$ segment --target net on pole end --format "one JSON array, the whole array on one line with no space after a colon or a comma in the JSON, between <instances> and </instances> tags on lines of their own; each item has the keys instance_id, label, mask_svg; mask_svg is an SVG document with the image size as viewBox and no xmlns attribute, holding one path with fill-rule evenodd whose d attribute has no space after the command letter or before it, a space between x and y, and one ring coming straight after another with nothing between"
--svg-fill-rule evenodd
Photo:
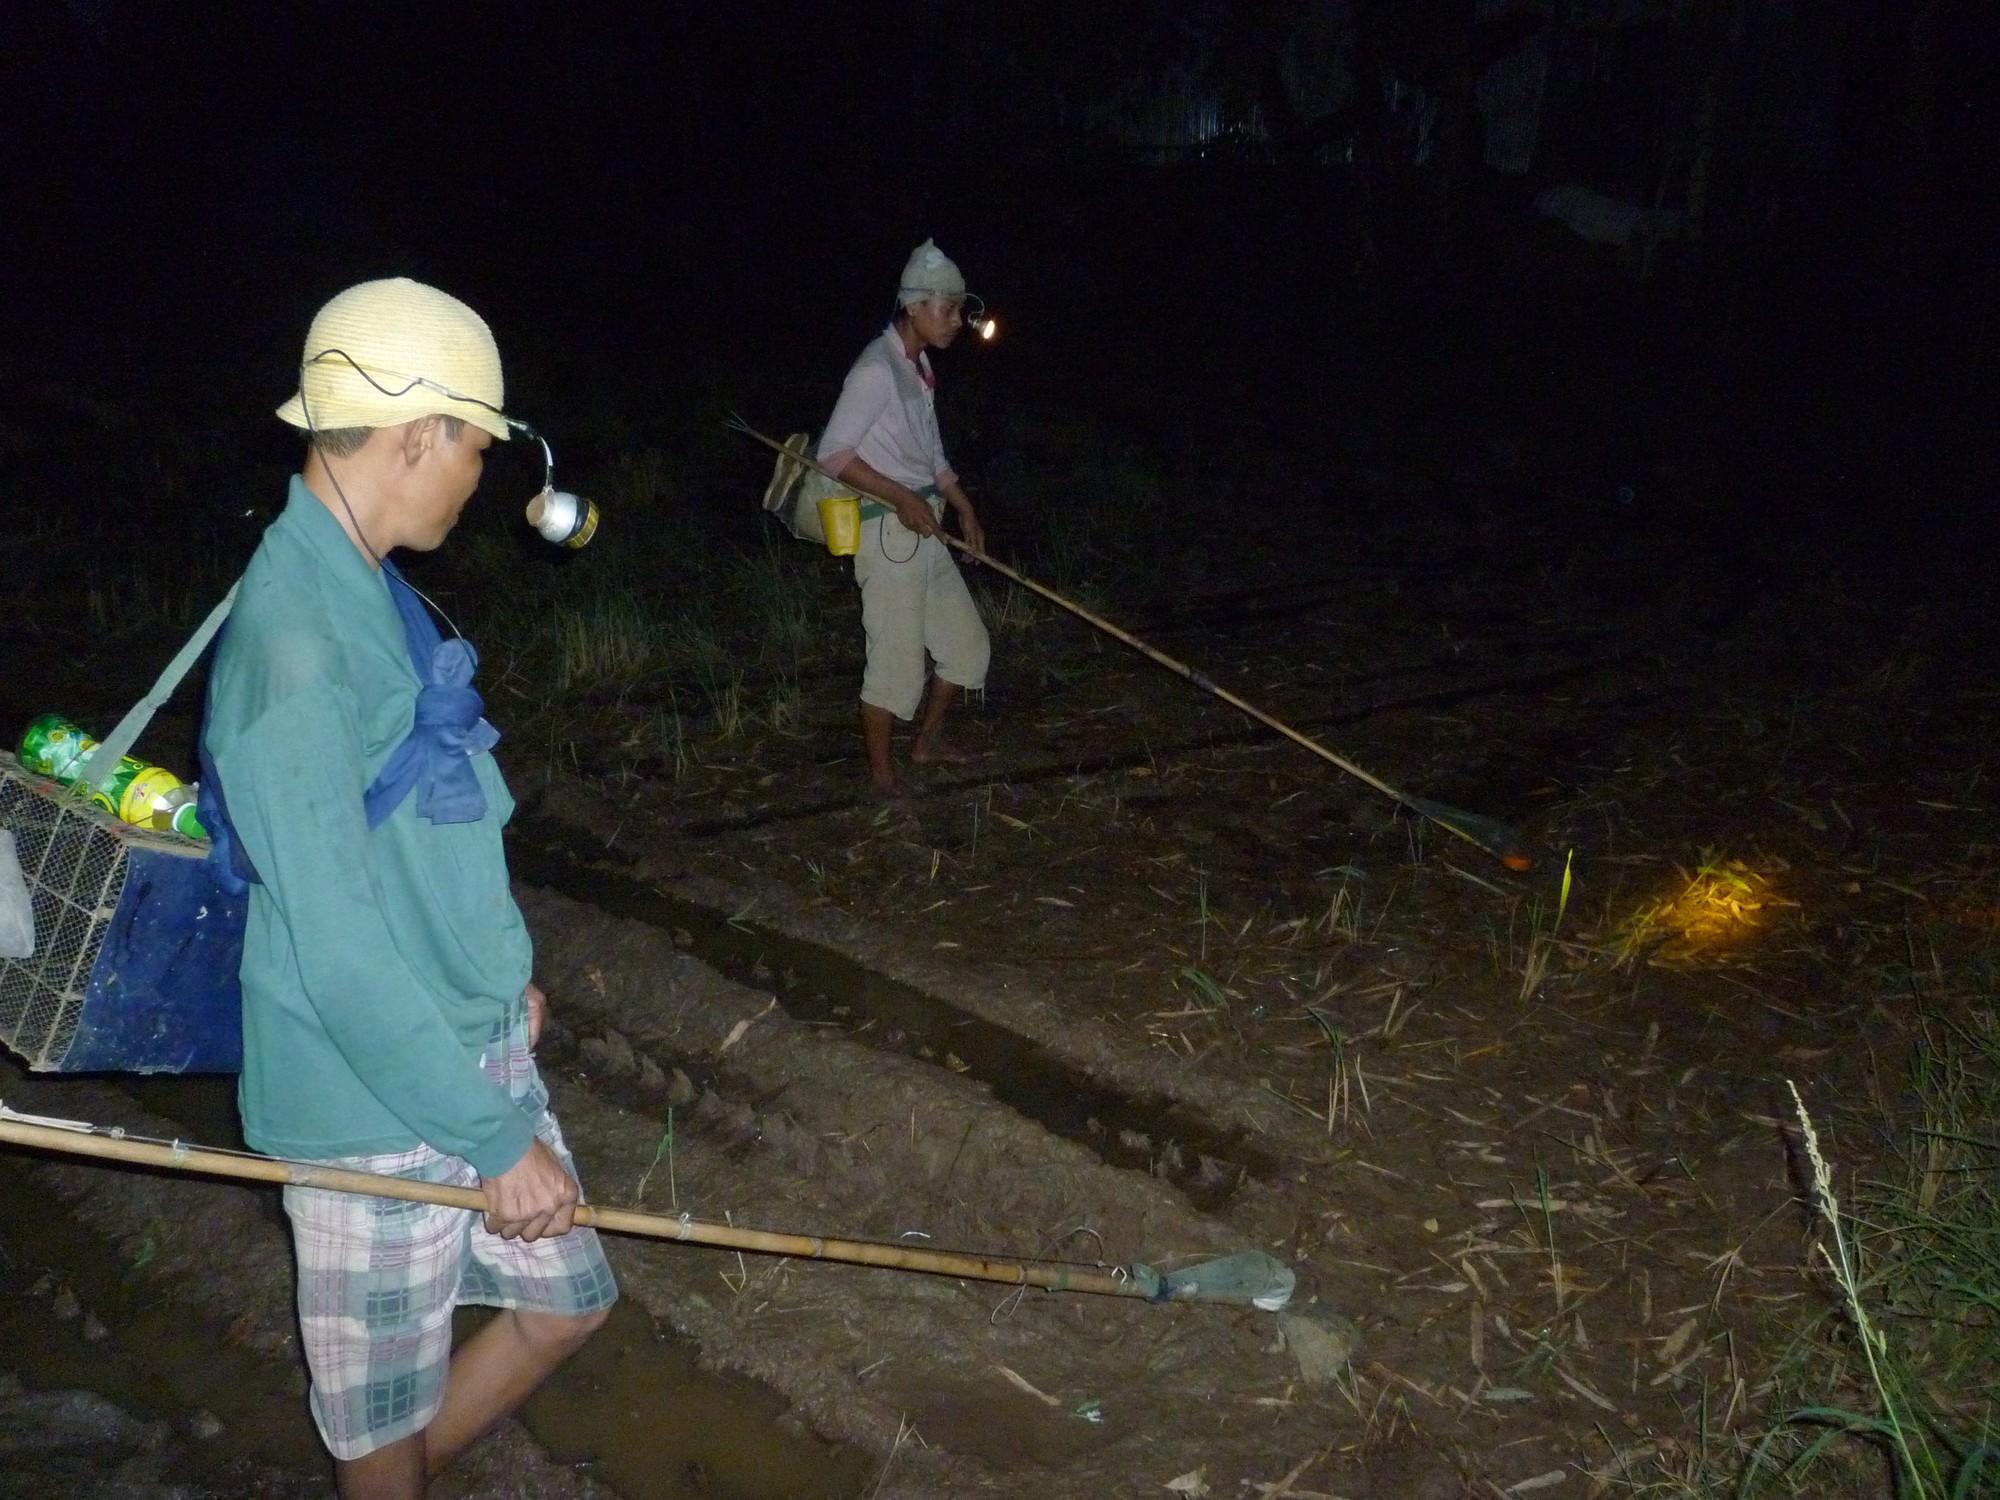
<instances>
[{"instance_id":1,"label":"net on pole end","mask_svg":"<svg viewBox=\"0 0 2000 1500\"><path fill-rule=\"evenodd\" d=\"M1499 820L1471 813L1422 797L1406 796L1401 799L1409 809L1496 857L1509 870L1524 871L1533 867L1533 857L1517 829Z\"/></svg>"},{"instance_id":2,"label":"net on pole end","mask_svg":"<svg viewBox=\"0 0 2000 1500\"><path fill-rule=\"evenodd\" d=\"M1296 1276L1291 1267L1260 1251L1246 1251L1164 1273L1143 1265L1132 1266L1132 1278L1150 1302L1191 1301L1246 1304L1271 1313L1285 1308L1296 1288Z\"/></svg>"}]
</instances>

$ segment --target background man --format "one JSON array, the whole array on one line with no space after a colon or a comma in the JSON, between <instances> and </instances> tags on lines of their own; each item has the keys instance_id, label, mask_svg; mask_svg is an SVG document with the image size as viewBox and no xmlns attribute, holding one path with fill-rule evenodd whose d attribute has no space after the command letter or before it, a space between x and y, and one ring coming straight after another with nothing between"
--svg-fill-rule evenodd
<instances>
[{"instance_id":1,"label":"background man","mask_svg":"<svg viewBox=\"0 0 2000 1500\"><path fill-rule=\"evenodd\" d=\"M203 742L237 842L255 872L242 972L245 1057L238 1098L247 1142L261 1151L485 1189L488 1214L288 1188L312 1409L346 1497L421 1497L428 1478L515 1407L601 1323L617 1292L593 1232L571 1227L580 1189L531 1056L546 1001L531 981L531 943L510 892L500 833L514 805L488 750L495 738L468 683L476 658L462 641L441 642L412 589L383 561L393 549L440 547L476 488L489 442L508 437L499 354L486 324L468 307L438 290L403 279L364 283L338 295L313 320L297 393L278 415L309 433L305 467L250 563L213 670ZM452 1357L452 1308L465 1301L504 1309Z\"/></svg>"},{"instance_id":2,"label":"background man","mask_svg":"<svg viewBox=\"0 0 2000 1500\"><path fill-rule=\"evenodd\" d=\"M943 735L944 719L959 690L983 687L990 660L990 638L939 529L945 503L951 505L965 542L984 551L984 531L944 452L935 411L935 379L927 351L948 348L962 330L966 285L958 267L928 239L911 254L900 281L895 319L854 363L818 446L817 460L865 496L855 576L862 593L866 654L860 712L872 783L885 795L904 791L890 757L893 722L920 716L910 756L918 764L966 759ZM926 653L936 666L926 693Z\"/></svg>"}]
</instances>

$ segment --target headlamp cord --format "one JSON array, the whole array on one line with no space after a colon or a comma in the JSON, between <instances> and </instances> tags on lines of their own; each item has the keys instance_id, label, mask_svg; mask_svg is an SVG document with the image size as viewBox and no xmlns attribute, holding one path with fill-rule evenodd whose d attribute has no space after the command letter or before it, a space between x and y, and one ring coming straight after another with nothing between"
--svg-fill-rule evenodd
<instances>
[{"instance_id":1,"label":"headlamp cord","mask_svg":"<svg viewBox=\"0 0 2000 1500\"><path fill-rule=\"evenodd\" d=\"M885 536L880 533L886 529L886 522L890 516L886 515L880 518L884 525L878 532L878 545L881 549L885 560L897 566L905 565L914 560L921 549L924 534L913 532L913 545L908 555L902 558L895 558L888 553ZM900 318L907 309L907 305L899 303L896 316ZM922 358L925 351L920 350L918 358ZM935 420L933 411L933 427L935 427ZM893 508L889 514L894 515Z\"/></svg>"},{"instance_id":2,"label":"headlamp cord","mask_svg":"<svg viewBox=\"0 0 2000 1500\"><path fill-rule=\"evenodd\" d=\"M331 455L314 444L314 448L350 522L355 536L380 572L385 560L373 547L361 525L335 471ZM332 354L337 354L380 391L384 389L350 356L339 350L328 350L302 365L299 395L301 411L305 417L309 439L316 439L319 433L312 415L306 390L305 372L307 365ZM455 638L463 640L464 636L448 612L426 593L398 572L382 576L393 577L439 616L452 631Z\"/></svg>"}]
</instances>

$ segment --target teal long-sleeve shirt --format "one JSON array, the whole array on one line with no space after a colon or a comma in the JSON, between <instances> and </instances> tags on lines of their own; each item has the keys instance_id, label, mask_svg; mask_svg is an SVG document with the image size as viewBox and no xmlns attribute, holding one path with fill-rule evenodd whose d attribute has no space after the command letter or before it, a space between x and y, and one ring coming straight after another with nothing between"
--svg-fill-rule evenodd
<instances>
[{"instance_id":1,"label":"teal long-sleeve shirt","mask_svg":"<svg viewBox=\"0 0 2000 1500\"><path fill-rule=\"evenodd\" d=\"M489 753L473 758L488 810L478 822L436 825L419 816L414 793L376 830L367 827L362 794L412 726L418 686L387 580L296 476L286 510L268 529L248 568L213 668L204 734L243 847L263 883L252 887L242 968L244 1063L237 1096L247 1142L262 1152L316 1158L406 1151L424 1142L492 1177L517 1163L532 1141L532 1122L481 1069L480 1053L502 1021L515 1014L531 974L532 945L510 891L501 832L514 804Z\"/></svg>"}]
</instances>

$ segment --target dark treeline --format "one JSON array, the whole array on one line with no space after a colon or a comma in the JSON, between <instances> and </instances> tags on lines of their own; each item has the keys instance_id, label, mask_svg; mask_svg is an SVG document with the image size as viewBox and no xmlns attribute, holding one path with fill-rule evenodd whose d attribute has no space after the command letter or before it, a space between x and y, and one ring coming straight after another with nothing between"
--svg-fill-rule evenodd
<instances>
[{"instance_id":1,"label":"dark treeline","mask_svg":"<svg viewBox=\"0 0 2000 1500\"><path fill-rule=\"evenodd\" d=\"M1273 379L1266 398L1291 401L1327 353L1452 341L1466 326L1564 323L1569 342L1621 344L1691 363L1778 361L1925 409L1990 388L2000 183L2000 8L1979 0L1016 0L914 0L868 5L417 7L374 0L190 7L172 0L13 0L0 23L0 108L14 293L0 314L8 345L104 374L160 361L261 361L244 386L281 387L295 331L325 294L358 276L402 270L452 285L524 339L584 341L600 365L657 367L719 342L838 364L885 308L881 283L913 240L934 232L1014 318L1022 358L1105 376L1182 360L1188 378Z\"/></svg>"}]
</instances>

